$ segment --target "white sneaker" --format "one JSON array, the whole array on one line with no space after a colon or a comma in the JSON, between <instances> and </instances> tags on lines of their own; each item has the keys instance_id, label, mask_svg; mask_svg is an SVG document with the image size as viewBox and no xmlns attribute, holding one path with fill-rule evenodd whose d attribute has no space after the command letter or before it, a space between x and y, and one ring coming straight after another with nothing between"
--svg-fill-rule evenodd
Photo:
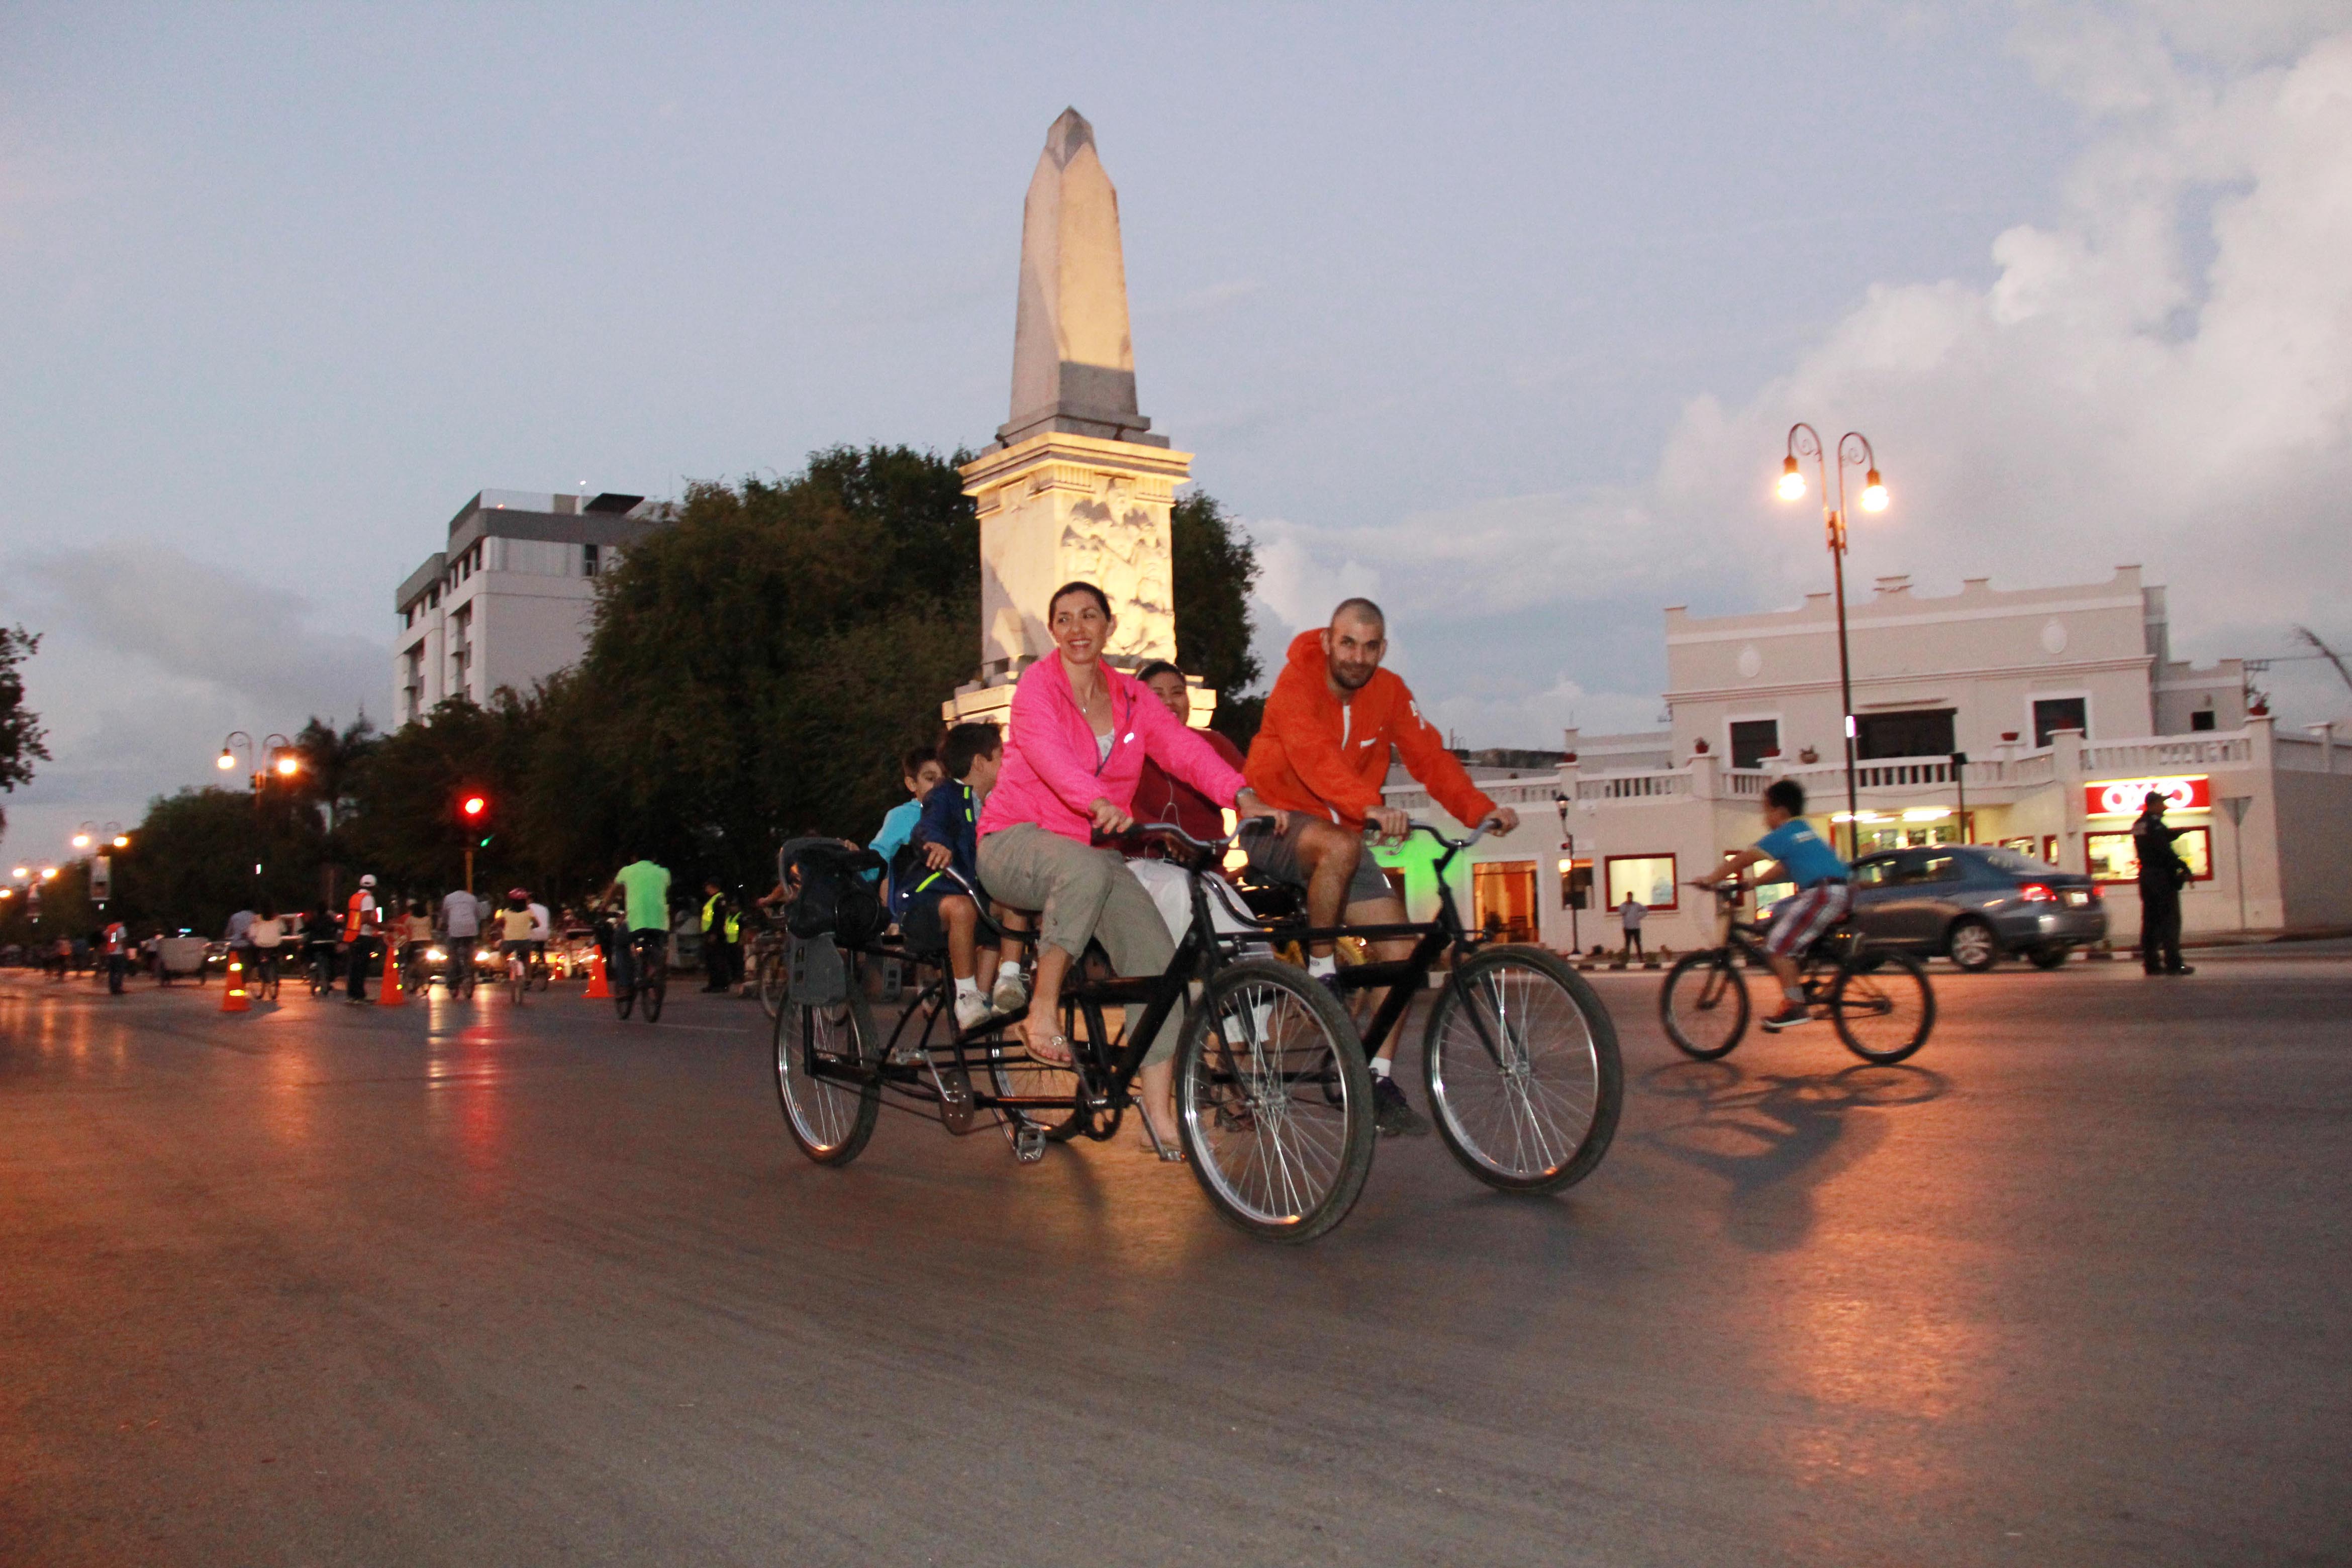
<instances>
[{"instance_id":1,"label":"white sneaker","mask_svg":"<svg viewBox=\"0 0 2352 1568\"><path fill-rule=\"evenodd\" d=\"M954 1000L954 1014L959 1029L968 1031L992 1016L990 998L976 993L959 994Z\"/></svg>"},{"instance_id":2,"label":"white sneaker","mask_svg":"<svg viewBox=\"0 0 2352 1568\"><path fill-rule=\"evenodd\" d=\"M1029 992L1016 971L1011 973L1000 973L990 999L996 1013L1009 1014L1025 1005L1029 999Z\"/></svg>"}]
</instances>

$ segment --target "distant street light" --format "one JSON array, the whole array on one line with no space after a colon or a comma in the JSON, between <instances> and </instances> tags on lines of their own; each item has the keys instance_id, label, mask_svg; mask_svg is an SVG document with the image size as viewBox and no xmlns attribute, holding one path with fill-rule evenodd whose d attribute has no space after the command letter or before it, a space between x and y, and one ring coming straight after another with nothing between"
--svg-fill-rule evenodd
<instances>
[{"instance_id":1,"label":"distant street light","mask_svg":"<svg viewBox=\"0 0 2352 1568\"><path fill-rule=\"evenodd\" d=\"M1847 432L1837 445L1836 505L1832 507L1823 448L1817 432L1807 423L1800 422L1791 427L1777 492L1785 500L1801 500L1807 488L1800 458L1811 458L1822 487L1828 549L1832 556L1845 762L1848 793L1849 859L1858 858L1859 822L1856 721L1853 708L1843 560L1847 548L1845 480L1849 467L1865 471L1861 499L1864 510L1874 512L1885 510L1889 500L1869 440L1859 432Z\"/></svg>"},{"instance_id":2,"label":"distant street light","mask_svg":"<svg viewBox=\"0 0 2352 1568\"><path fill-rule=\"evenodd\" d=\"M71 846L78 850L86 850L91 847L96 827L95 822L85 820L71 839Z\"/></svg>"}]
</instances>

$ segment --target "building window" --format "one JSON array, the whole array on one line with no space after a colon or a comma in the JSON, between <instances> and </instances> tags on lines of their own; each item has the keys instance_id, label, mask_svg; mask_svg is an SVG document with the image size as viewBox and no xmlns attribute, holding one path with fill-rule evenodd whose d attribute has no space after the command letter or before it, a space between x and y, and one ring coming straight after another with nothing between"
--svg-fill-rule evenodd
<instances>
[{"instance_id":1,"label":"building window","mask_svg":"<svg viewBox=\"0 0 2352 1568\"><path fill-rule=\"evenodd\" d=\"M1675 910L1679 907L1675 857L1671 854L1612 856L1605 858L1605 908L1620 908L1629 893L1652 910Z\"/></svg>"},{"instance_id":2,"label":"building window","mask_svg":"<svg viewBox=\"0 0 2352 1568\"><path fill-rule=\"evenodd\" d=\"M2209 709L2194 711L2190 716L2190 731L2212 731L2216 726L2216 716L2213 710Z\"/></svg>"},{"instance_id":3,"label":"building window","mask_svg":"<svg viewBox=\"0 0 2352 1568\"><path fill-rule=\"evenodd\" d=\"M595 577L599 573L599 546L592 542L583 545L582 573L584 577Z\"/></svg>"},{"instance_id":4,"label":"building window","mask_svg":"<svg viewBox=\"0 0 2352 1568\"><path fill-rule=\"evenodd\" d=\"M2095 879L2104 882L2132 882L2137 879L2138 865L2133 835L2127 830L2087 833L2084 839L2089 870ZM2179 830L2173 846L2197 882L2212 880L2210 828L2199 826Z\"/></svg>"},{"instance_id":5,"label":"building window","mask_svg":"<svg viewBox=\"0 0 2352 1568\"><path fill-rule=\"evenodd\" d=\"M1472 866L1473 920L1479 929L1499 932L1499 940L1524 944L1537 941L1536 862L1528 860L1478 863Z\"/></svg>"},{"instance_id":6,"label":"building window","mask_svg":"<svg viewBox=\"0 0 2352 1568\"><path fill-rule=\"evenodd\" d=\"M1919 757L1948 757L1954 752L1954 709L1937 709L1856 715L1856 752L1859 760Z\"/></svg>"},{"instance_id":7,"label":"building window","mask_svg":"<svg viewBox=\"0 0 2352 1568\"><path fill-rule=\"evenodd\" d=\"M2087 700L2080 697L2034 700L2032 708L2035 746L2048 746L2053 734L2059 731L2071 730L2081 731L2085 739L2089 738L2087 721Z\"/></svg>"},{"instance_id":8,"label":"building window","mask_svg":"<svg viewBox=\"0 0 2352 1568\"><path fill-rule=\"evenodd\" d=\"M1767 756L1777 756L1780 747L1777 719L1734 721L1729 726L1731 765L1738 769L1755 769L1762 766Z\"/></svg>"}]
</instances>

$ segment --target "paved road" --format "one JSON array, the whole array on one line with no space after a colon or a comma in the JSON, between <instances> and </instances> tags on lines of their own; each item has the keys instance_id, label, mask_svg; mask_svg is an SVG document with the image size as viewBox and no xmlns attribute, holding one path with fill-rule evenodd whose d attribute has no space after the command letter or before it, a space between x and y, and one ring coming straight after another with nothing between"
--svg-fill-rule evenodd
<instances>
[{"instance_id":1,"label":"paved road","mask_svg":"<svg viewBox=\"0 0 2352 1568\"><path fill-rule=\"evenodd\" d=\"M1698 1065L1673 1057L1650 1020L1655 977L1600 976L1626 1031L1629 1111L1607 1164L1563 1198L1513 1202L1474 1186L1431 1140L1385 1142L1362 1204L1335 1237L1302 1251L1248 1242L1217 1222L1184 1172L1104 1145L1017 1168L1001 1142L890 1117L857 1165L815 1170L783 1137L751 1005L691 998L651 1028L572 997L361 1012L304 999L240 1018L211 1012L218 989L106 996L31 979L0 981L0 1563L2339 1563L2352 1558L2351 963L2238 959L2189 981L2145 981L2125 963L1940 979L1945 1023L1913 1066L1860 1068L1820 1028Z\"/></svg>"}]
</instances>

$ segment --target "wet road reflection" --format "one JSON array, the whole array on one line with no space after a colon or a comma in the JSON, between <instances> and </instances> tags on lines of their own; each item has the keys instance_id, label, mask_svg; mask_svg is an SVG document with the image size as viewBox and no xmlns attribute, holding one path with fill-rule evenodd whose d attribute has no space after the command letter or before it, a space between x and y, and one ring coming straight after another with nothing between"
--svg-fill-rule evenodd
<instances>
[{"instance_id":1,"label":"wet road reflection","mask_svg":"<svg viewBox=\"0 0 2352 1568\"><path fill-rule=\"evenodd\" d=\"M1629 1100L1616 1150L1587 1184L1545 1201L1504 1198L1471 1182L1431 1139L1385 1142L1359 1210L1327 1241L1296 1251L1249 1242L1218 1222L1187 1173L1114 1142L1060 1149L1024 1169L992 1130L958 1140L912 1117L886 1116L866 1155L843 1171L810 1166L783 1136L756 1006L680 995L653 1026L564 995L359 1009L302 996L224 1018L215 994L102 995L0 983L0 1453L39 1488L0 1491L0 1519L37 1561L645 1562L1979 1563L2322 1560L2343 1542L2352 1496L2338 1459L2352 1279L2336 1218L2352 1200L2352 964L2151 994L2091 973L1940 981L1947 1016L1928 1051L1899 1067L1856 1065L1826 1038L1759 1039L1717 1064L1673 1054L1651 1024L1654 981L1602 977L1625 1037Z\"/></svg>"}]
</instances>

